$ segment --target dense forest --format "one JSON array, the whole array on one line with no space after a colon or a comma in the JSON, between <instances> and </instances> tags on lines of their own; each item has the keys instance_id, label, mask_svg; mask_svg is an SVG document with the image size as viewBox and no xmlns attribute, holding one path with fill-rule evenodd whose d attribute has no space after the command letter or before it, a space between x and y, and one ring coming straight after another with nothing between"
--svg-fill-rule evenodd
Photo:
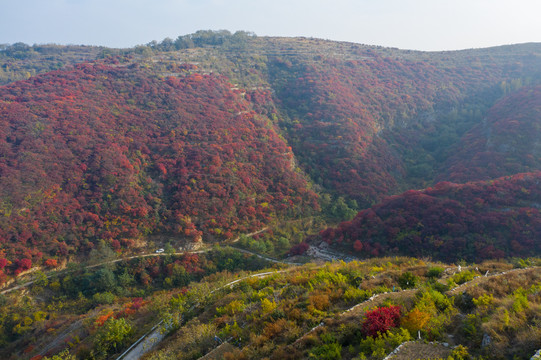
<instances>
[{"instance_id":1,"label":"dense forest","mask_svg":"<svg viewBox=\"0 0 541 360\"><path fill-rule=\"evenodd\" d=\"M456 182L493 179L501 176L541 169L541 142L539 138L541 131L541 86L526 87L500 100L490 109L481 123L477 124L462 137L453 150L443 173L439 175L439 179Z\"/></svg>"},{"instance_id":2,"label":"dense forest","mask_svg":"<svg viewBox=\"0 0 541 360\"><path fill-rule=\"evenodd\" d=\"M539 185L541 178L541 172L537 171L492 180L457 184L444 181L422 191L411 190L399 195L389 197L380 203L368 209L363 210L351 221L343 222L336 228L329 228L320 233L322 239L327 242L347 245L362 257L396 254L404 254L422 257L428 256L449 261L483 259L510 257L524 257L541 252L541 214L539 208L541 201L541 193Z\"/></svg>"},{"instance_id":3,"label":"dense forest","mask_svg":"<svg viewBox=\"0 0 541 360\"><path fill-rule=\"evenodd\" d=\"M38 264L87 253L102 239L118 251L143 244L149 234L169 234L185 241L222 241L272 224L317 215L329 224L348 219L358 210L369 207L389 196L413 188L426 188L440 181L468 182L539 170L539 89L541 48L535 44L456 52L426 53L309 39L260 38L251 33L201 32L123 50L90 47L14 44L0 50L3 64L15 66L4 82L20 79L26 67L34 69L32 73L46 73L0 87L1 196L0 257L3 273L16 274ZM389 237L412 230L408 225L395 223ZM510 255L509 246L499 245L504 254ZM482 243L494 245L490 234ZM508 227L504 236L517 232ZM475 242L470 233L464 241ZM367 244L376 239L362 238Z\"/></svg>"},{"instance_id":4,"label":"dense forest","mask_svg":"<svg viewBox=\"0 0 541 360\"><path fill-rule=\"evenodd\" d=\"M42 256L62 257L91 250L98 240L106 240L115 250L132 245L137 239L156 231L173 233L199 242L204 231L206 240L231 238L235 233L257 230L273 218L288 216L294 218L309 209L318 209L316 194L308 188L307 180L296 171L291 150L280 137L270 120L254 111L247 100L223 77L195 74L180 78L155 79L144 70L117 68L106 65L82 64L68 71L57 71L2 88L1 118L2 123L1 170L2 214L0 236L5 255L14 263L6 268L15 273L28 269L29 261L40 261Z\"/></svg>"}]
</instances>

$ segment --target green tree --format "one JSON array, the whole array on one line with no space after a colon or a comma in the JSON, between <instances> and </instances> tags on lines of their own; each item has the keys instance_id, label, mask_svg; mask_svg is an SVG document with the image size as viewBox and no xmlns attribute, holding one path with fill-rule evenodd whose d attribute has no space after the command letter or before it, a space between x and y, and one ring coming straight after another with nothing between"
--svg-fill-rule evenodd
<instances>
[{"instance_id":1,"label":"green tree","mask_svg":"<svg viewBox=\"0 0 541 360\"><path fill-rule=\"evenodd\" d=\"M285 237L282 236L278 238L277 245L280 250L284 250L285 249L289 250L290 246L291 247L289 239Z\"/></svg>"},{"instance_id":2,"label":"green tree","mask_svg":"<svg viewBox=\"0 0 541 360\"><path fill-rule=\"evenodd\" d=\"M47 277L46 274L41 271L36 271L35 274L34 282L34 286L36 286L42 288L46 287L47 286L49 282Z\"/></svg>"},{"instance_id":3,"label":"green tree","mask_svg":"<svg viewBox=\"0 0 541 360\"><path fill-rule=\"evenodd\" d=\"M170 254L174 254L176 252L174 247L170 244L172 243L167 243L164 247L165 253Z\"/></svg>"},{"instance_id":4,"label":"green tree","mask_svg":"<svg viewBox=\"0 0 541 360\"><path fill-rule=\"evenodd\" d=\"M104 292L102 293L98 293L94 294L92 300L93 298L94 303L99 304L111 304L113 303L115 299L115 295L110 292Z\"/></svg>"},{"instance_id":5,"label":"green tree","mask_svg":"<svg viewBox=\"0 0 541 360\"><path fill-rule=\"evenodd\" d=\"M110 291L114 289L116 285L116 279L114 274L111 270L106 268L102 268L96 272L93 278L93 283L96 290L100 292Z\"/></svg>"},{"instance_id":6,"label":"green tree","mask_svg":"<svg viewBox=\"0 0 541 360\"><path fill-rule=\"evenodd\" d=\"M121 318L119 319L109 318L97 333L95 342L97 350L104 354L110 353L111 351L116 352L118 348L124 345L129 338L133 331L132 327L125 318Z\"/></svg>"},{"instance_id":7,"label":"green tree","mask_svg":"<svg viewBox=\"0 0 541 360\"><path fill-rule=\"evenodd\" d=\"M134 277L125 270L123 273L118 276L118 281L119 285L125 288L135 283L135 281Z\"/></svg>"},{"instance_id":8,"label":"green tree","mask_svg":"<svg viewBox=\"0 0 541 360\"><path fill-rule=\"evenodd\" d=\"M344 197L341 196L331 201L328 195L323 197L321 201L320 201L322 208L326 208L326 214L331 218L337 220L343 220L343 221L352 219L358 212L350 206L358 206L355 201L351 201L347 202Z\"/></svg>"},{"instance_id":9,"label":"green tree","mask_svg":"<svg viewBox=\"0 0 541 360\"><path fill-rule=\"evenodd\" d=\"M338 343L336 339L332 334L325 333L321 335L322 345L314 347L309 354L309 359L315 359L336 360L342 358L341 354L342 346Z\"/></svg>"},{"instance_id":10,"label":"green tree","mask_svg":"<svg viewBox=\"0 0 541 360\"><path fill-rule=\"evenodd\" d=\"M102 263L116 258L116 254L110 246L104 240L100 240L96 248L92 249L89 255L90 262L96 264Z\"/></svg>"},{"instance_id":11,"label":"green tree","mask_svg":"<svg viewBox=\"0 0 541 360\"><path fill-rule=\"evenodd\" d=\"M190 281L190 276L182 265L174 263L172 267L172 271L171 276L173 282L175 286L183 286L187 285Z\"/></svg>"},{"instance_id":12,"label":"green tree","mask_svg":"<svg viewBox=\"0 0 541 360\"><path fill-rule=\"evenodd\" d=\"M431 267L427 272L427 277L432 278L439 278L442 274L444 271L445 270L441 267L434 266L436 267Z\"/></svg>"},{"instance_id":13,"label":"green tree","mask_svg":"<svg viewBox=\"0 0 541 360\"><path fill-rule=\"evenodd\" d=\"M42 360L76 360L76 358L74 355L70 354L68 349L66 349L61 352L60 353L53 356L51 358L47 357L42 358Z\"/></svg>"},{"instance_id":14,"label":"green tree","mask_svg":"<svg viewBox=\"0 0 541 360\"><path fill-rule=\"evenodd\" d=\"M410 272L405 272L399 277L398 282L401 288L405 289L408 288L413 288L416 286L417 282L417 277Z\"/></svg>"}]
</instances>

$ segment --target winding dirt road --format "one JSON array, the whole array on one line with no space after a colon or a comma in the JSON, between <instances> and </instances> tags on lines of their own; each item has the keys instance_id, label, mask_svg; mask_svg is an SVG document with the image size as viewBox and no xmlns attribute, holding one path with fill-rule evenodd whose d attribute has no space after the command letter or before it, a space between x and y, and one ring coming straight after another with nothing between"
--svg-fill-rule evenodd
<instances>
[{"instance_id":1,"label":"winding dirt road","mask_svg":"<svg viewBox=\"0 0 541 360\"><path fill-rule=\"evenodd\" d=\"M155 256L181 255L189 253L194 254L208 252L212 250L211 248L195 251L186 251L171 253L149 253L130 256L103 262L96 264L84 266L85 269L93 268L105 265L133 259ZM246 250L234 247L237 250L244 253L250 254L274 263L286 263L298 265L298 264L285 261L281 261L274 259ZM33 284L36 280L31 280L22 284L0 291L1 295L24 288ZM72 271L77 271L75 270L71 270L63 269L65 270L53 271L46 275L48 279L59 274L63 274ZM257 235L268 230L270 227L265 227L257 231L243 235L243 236L250 237ZM239 241L241 237L240 236L229 242L232 244Z\"/></svg>"}]
</instances>

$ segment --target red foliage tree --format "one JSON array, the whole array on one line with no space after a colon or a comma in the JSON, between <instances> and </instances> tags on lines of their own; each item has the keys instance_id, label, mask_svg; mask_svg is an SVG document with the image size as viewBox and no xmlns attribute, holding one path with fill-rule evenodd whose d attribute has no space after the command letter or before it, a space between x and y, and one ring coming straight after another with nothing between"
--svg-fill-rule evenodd
<instances>
[{"instance_id":1,"label":"red foliage tree","mask_svg":"<svg viewBox=\"0 0 541 360\"><path fill-rule=\"evenodd\" d=\"M378 334L382 334L386 332L392 328L399 326L400 316L401 307L397 305L395 306L383 307L379 307L371 311L366 312L365 315L366 318L362 326L362 333L366 336L376 337Z\"/></svg>"},{"instance_id":2,"label":"red foliage tree","mask_svg":"<svg viewBox=\"0 0 541 360\"><path fill-rule=\"evenodd\" d=\"M307 209L317 209L317 196L308 186L306 179L291 166L292 151L265 117L256 113L251 105L223 76L195 74L161 80L136 67L113 67L103 63L88 63L45 74L0 88L0 198L9 199L10 206L0 209L0 238L7 260L28 252L36 263L39 257L34 248L59 257L91 250L99 239L104 239L117 250L150 232L176 232L197 241L205 236L212 240L219 240L243 232L258 230L272 218L306 215ZM254 95L263 108L270 94Z\"/></svg>"},{"instance_id":3,"label":"red foliage tree","mask_svg":"<svg viewBox=\"0 0 541 360\"><path fill-rule=\"evenodd\" d=\"M16 268L14 272L15 275L19 275L22 272L31 268L32 267L32 263L31 259L25 258L17 261L16 262Z\"/></svg>"},{"instance_id":4,"label":"red foliage tree","mask_svg":"<svg viewBox=\"0 0 541 360\"><path fill-rule=\"evenodd\" d=\"M289 254L294 256L295 255L301 255L305 253L308 250L309 246L306 242L302 242L299 244L295 245L290 249Z\"/></svg>"},{"instance_id":5,"label":"red foliage tree","mask_svg":"<svg viewBox=\"0 0 541 360\"><path fill-rule=\"evenodd\" d=\"M58 266L58 262L57 259L55 259L49 258L51 259L47 259L44 264L48 267L51 268L56 268Z\"/></svg>"}]
</instances>

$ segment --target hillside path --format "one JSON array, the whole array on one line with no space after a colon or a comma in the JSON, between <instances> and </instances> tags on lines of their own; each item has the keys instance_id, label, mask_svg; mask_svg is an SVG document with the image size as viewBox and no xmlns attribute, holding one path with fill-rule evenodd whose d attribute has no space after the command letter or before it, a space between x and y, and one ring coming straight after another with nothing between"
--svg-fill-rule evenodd
<instances>
[{"instance_id":1,"label":"hillside path","mask_svg":"<svg viewBox=\"0 0 541 360\"><path fill-rule=\"evenodd\" d=\"M138 360L146 353L155 347L160 342L164 339L167 333L168 328L163 329L162 325L163 321L153 327L148 333L144 335L133 344L122 354L116 360ZM253 274L227 283L211 291L209 294L211 294L227 287L231 287L240 282L247 279L257 277L267 277L273 275L290 271L290 269L284 269L286 270L273 271Z\"/></svg>"},{"instance_id":2,"label":"hillside path","mask_svg":"<svg viewBox=\"0 0 541 360\"><path fill-rule=\"evenodd\" d=\"M138 258L142 258L156 256L162 256L192 254L204 253L213 250L211 248L194 251L184 251L172 253L148 253L130 256L85 266L82 268L88 269L119 262ZM296 265L300 265L301 264L284 261L281 261L258 254L251 251L234 247L237 250L244 253L253 255L274 263L284 263ZM36 280L31 280L26 282L1 291L0 291L1 295L27 287L33 284ZM59 274L70 272L78 270L79 269L73 270L64 269L57 271L52 271L45 275L49 278ZM249 237L259 234L268 230L270 227L265 227L252 233L244 234L244 236ZM240 236L230 242L235 243L240 240Z\"/></svg>"}]
</instances>

